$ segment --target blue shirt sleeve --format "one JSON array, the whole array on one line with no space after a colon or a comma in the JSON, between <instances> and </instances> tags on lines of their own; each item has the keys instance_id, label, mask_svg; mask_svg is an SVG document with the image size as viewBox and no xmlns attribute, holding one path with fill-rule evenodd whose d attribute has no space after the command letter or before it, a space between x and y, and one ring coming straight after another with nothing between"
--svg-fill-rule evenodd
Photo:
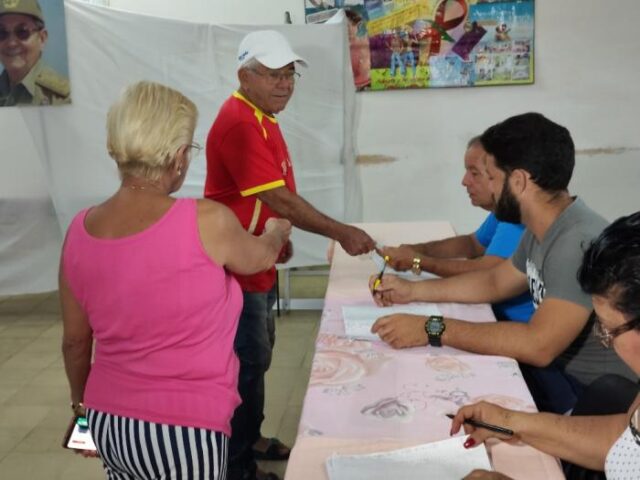
<instances>
[{"instance_id":1,"label":"blue shirt sleeve","mask_svg":"<svg viewBox=\"0 0 640 480\"><path fill-rule=\"evenodd\" d=\"M518 246L525 228L523 224L515 224L503 222L498 222L494 235L485 251L485 255L491 255L503 258L510 258Z\"/></svg>"},{"instance_id":2,"label":"blue shirt sleeve","mask_svg":"<svg viewBox=\"0 0 640 480\"><path fill-rule=\"evenodd\" d=\"M476 239L486 250L495 234L498 222L493 213L490 213L485 220L476 231L474 235L475 235Z\"/></svg>"}]
</instances>

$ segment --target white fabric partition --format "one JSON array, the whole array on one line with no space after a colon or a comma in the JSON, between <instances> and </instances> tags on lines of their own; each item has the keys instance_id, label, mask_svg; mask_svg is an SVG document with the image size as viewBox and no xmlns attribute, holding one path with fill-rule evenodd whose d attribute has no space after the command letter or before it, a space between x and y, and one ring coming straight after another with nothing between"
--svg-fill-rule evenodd
<instances>
[{"instance_id":1,"label":"white fabric partition","mask_svg":"<svg viewBox=\"0 0 640 480\"><path fill-rule=\"evenodd\" d=\"M203 144L209 128L221 104L237 86L235 60L237 45L246 32L264 27L201 24L146 16L91 5L73 0L65 1L73 105L54 108L24 108L20 110L42 165L60 227L63 231L79 209L103 200L115 191L119 182L115 165L106 152L105 118L108 108L127 84L143 79L157 81L179 89L198 105L200 116L194 139ZM334 25L282 25L265 27L280 30L310 63L310 68L301 70L303 76L287 109L278 116L293 160L299 192L323 212L337 219L359 221L361 213L360 188L354 161L352 137L354 94L344 24ZM296 230L293 236L295 255L288 266L301 266L325 263L327 239ZM0 276L0 294L19 293L55 288L55 267L58 259L54 255L50 260L47 277L36 288L26 289L23 281L17 291L11 277L15 272L3 270ZM204 153L193 159L185 184L178 196L202 196L206 165ZM26 256L37 255L38 247L21 253ZM4 232L0 232L0 248L3 248Z\"/></svg>"}]
</instances>

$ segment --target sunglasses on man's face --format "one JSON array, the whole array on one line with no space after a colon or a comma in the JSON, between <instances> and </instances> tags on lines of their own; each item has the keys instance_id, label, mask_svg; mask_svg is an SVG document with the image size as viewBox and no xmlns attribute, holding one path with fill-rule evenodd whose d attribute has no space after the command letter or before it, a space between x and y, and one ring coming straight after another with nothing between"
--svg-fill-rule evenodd
<instances>
[{"instance_id":1,"label":"sunglasses on man's face","mask_svg":"<svg viewBox=\"0 0 640 480\"><path fill-rule=\"evenodd\" d=\"M0 29L0 42L4 42L13 34L17 39L21 41L26 41L34 34L42 29L38 27L30 28L24 25L20 25L12 31L5 29Z\"/></svg>"}]
</instances>

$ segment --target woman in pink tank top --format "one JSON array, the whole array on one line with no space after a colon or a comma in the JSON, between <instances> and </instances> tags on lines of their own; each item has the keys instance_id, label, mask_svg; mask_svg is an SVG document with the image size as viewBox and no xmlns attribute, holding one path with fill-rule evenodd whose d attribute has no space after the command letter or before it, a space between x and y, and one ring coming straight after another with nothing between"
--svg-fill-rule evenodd
<instances>
[{"instance_id":1,"label":"woman in pink tank top","mask_svg":"<svg viewBox=\"0 0 640 480\"><path fill-rule=\"evenodd\" d=\"M227 208L211 200L175 199L169 195L182 187L193 151L201 148L192 141L198 114L195 105L179 92L156 83L142 82L130 86L108 112L107 125L107 145L110 156L116 161L122 182L118 190L103 203L77 213L68 230L61 258L60 287L64 329L62 344L73 413L88 417L90 430L108 478L226 478L226 454L232 414L240 400L237 392L238 360L232 348L242 303L241 289L229 272L249 275L272 267L292 228L287 220L269 219L265 233L257 238L247 233Z\"/></svg>"}]
</instances>

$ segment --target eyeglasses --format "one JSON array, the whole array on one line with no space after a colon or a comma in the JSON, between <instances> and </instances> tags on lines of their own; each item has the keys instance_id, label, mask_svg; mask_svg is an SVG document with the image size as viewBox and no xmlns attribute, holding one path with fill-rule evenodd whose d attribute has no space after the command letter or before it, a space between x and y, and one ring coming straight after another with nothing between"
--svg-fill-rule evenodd
<instances>
[{"instance_id":1,"label":"eyeglasses","mask_svg":"<svg viewBox=\"0 0 640 480\"><path fill-rule=\"evenodd\" d=\"M591 320L594 320L593 331L594 335L599 339L602 345L606 348L610 348L615 338L622 334L627 332L633 328L627 323L611 329L605 327L597 316L594 310L591 314Z\"/></svg>"},{"instance_id":2,"label":"eyeglasses","mask_svg":"<svg viewBox=\"0 0 640 480\"><path fill-rule=\"evenodd\" d=\"M42 27L29 28L24 25L20 25L12 31L4 29L0 29L0 43L8 40L12 33L19 41L25 41L29 39L33 34L42 30Z\"/></svg>"},{"instance_id":3,"label":"eyeglasses","mask_svg":"<svg viewBox=\"0 0 640 480\"><path fill-rule=\"evenodd\" d=\"M640 433L638 429L640 428L639 424L640 420L640 407L636 408L629 421L629 427L632 434L637 445L640 446Z\"/></svg>"},{"instance_id":4,"label":"eyeglasses","mask_svg":"<svg viewBox=\"0 0 640 480\"><path fill-rule=\"evenodd\" d=\"M293 71L279 72L275 71L271 71L264 73L259 71L255 69L251 69L254 73L266 79L268 83L274 85L278 83L282 80L291 83L295 83L295 81L299 80L302 75L298 72Z\"/></svg>"},{"instance_id":5,"label":"eyeglasses","mask_svg":"<svg viewBox=\"0 0 640 480\"><path fill-rule=\"evenodd\" d=\"M202 152L203 147L196 142L194 142L189 145L189 146L191 149L196 150L196 153L200 153L201 150Z\"/></svg>"}]
</instances>

